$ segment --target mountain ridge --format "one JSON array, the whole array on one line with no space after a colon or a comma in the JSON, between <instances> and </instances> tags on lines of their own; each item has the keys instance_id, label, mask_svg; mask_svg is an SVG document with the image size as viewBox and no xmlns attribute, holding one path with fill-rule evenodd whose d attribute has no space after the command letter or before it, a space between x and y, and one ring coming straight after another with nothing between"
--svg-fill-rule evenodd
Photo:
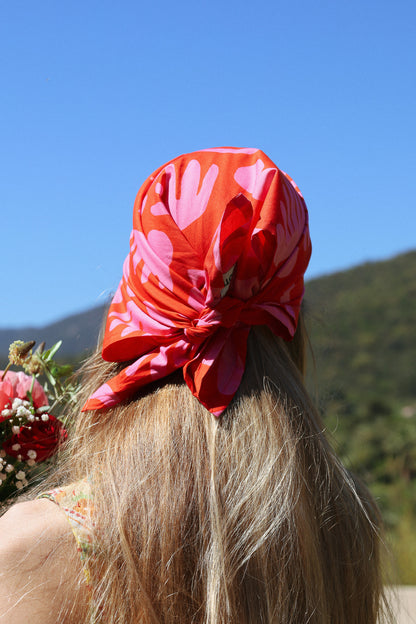
<instances>
[{"instance_id":1,"label":"mountain ridge","mask_svg":"<svg viewBox=\"0 0 416 624\"><path fill-rule=\"evenodd\" d=\"M96 344L99 332L103 322L105 311L109 304L105 304L91 308L85 311L73 314L49 324L43 326L15 328L11 329L5 328L0 330L0 356L2 363L7 356L9 344L15 340L35 340L38 345L43 340L48 348L61 339L62 345L58 353L60 358L66 357L78 359L87 356Z\"/></svg>"}]
</instances>

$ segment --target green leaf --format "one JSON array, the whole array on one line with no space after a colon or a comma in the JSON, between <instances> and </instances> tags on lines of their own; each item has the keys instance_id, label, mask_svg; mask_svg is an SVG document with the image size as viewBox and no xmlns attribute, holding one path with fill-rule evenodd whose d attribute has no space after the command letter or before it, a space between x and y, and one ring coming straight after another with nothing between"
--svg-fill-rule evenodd
<instances>
[{"instance_id":1,"label":"green leaf","mask_svg":"<svg viewBox=\"0 0 416 624\"><path fill-rule=\"evenodd\" d=\"M55 384L56 386L56 381L52 372L47 368L45 368L44 373L48 380L54 388Z\"/></svg>"},{"instance_id":2,"label":"green leaf","mask_svg":"<svg viewBox=\"0 0 416 624\"><path fill-rule=\"evenodd\" d=\"M47 351L43 352L42 357L45 361L50 361L61 346L62 344L62 340L60 340L54 345L49 349Z\"/></svg>"},{"instance_id":3,"label":"green leaf","mask_svg":"<svg viewBox=\"0 0 416 624\"><path fill-rule=\"evenodd\" d=\"M56 367L56 372L55 374L59 377L65 377L73 373L73 367L70 365L59 365L57 366Z\"/></svg>"}]
</instances>

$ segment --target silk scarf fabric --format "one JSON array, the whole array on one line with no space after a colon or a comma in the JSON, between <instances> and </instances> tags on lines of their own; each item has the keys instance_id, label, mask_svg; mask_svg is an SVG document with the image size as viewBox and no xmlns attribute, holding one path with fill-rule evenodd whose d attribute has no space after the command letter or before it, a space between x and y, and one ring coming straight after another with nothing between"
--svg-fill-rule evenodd
<instances>
[{"instance_id":1,"label":"silk scarf fabric","mask_svg":"<svg viewBox=\"0 0 416 624\"><path fill-rule=\"evenodd\" d=\"M259 149L226 147L204 150L177 157L153 173L141 187L135 201L129 254L125 260L122 278L109 310L102 351L104 360L130 363L118 374L97 390L84 405L84 410L102 409L115 405L128 398L143 385L161 378L180 368L191 391L209 411L218 416L226 409L238 388L244 371L248 334L252 325L268 325L277 336L290 340L294 335L304 289L304 275L311 253L307 209L301 193L292 180Z\"/></svg>"}]
</instances>

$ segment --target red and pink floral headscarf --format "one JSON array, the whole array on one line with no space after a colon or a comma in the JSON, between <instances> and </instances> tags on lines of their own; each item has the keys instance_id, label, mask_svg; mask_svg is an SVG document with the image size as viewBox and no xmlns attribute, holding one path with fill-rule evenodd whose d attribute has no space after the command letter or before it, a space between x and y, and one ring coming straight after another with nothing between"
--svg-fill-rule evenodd
<instances>
[{"instance_id":1,"label":"red and pink floral headscarf","mask_svg":"<svg viewBox=\"0 0 416 624\"><path fill-rule=\"evenodd\" d=\"M119 403L141 387L180 368L191 391L209 411L218 416L225 410L238 388L244 371L249 330L252 325L267 325L277 335L289 341L294 335L304 288L303 278L311 253L306 205L296 185L261 150L225 147L200 151L175 158L152 174L141 187L135 201L129 254L124 263L123 277L109 309L103 347L103 359L110 361L134 361L94 393L84 406L84 410L102 409Z\"/></svg>"}]
</instances>

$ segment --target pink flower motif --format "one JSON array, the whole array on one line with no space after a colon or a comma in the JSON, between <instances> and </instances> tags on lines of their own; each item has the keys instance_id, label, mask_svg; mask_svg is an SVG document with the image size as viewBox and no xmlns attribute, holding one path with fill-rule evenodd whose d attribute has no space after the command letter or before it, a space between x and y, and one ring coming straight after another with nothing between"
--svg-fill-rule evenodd
<instances>
[{"instance_id":1,"label":"pink flower motif","mask_svg":"<svg viewBox=\"0 0 416 624\"><path fill-rule=\"evenodd\" d=\"M169 210L176 224L182 231L202 215L206 209L212 193L213 188L219 172L219 166L212 163L200 185L201 169L200 163L196 159L192 159L188 164L177 185L175 165L170 164L165 167L165 171L169 178ZM179 198L176 197L180 194Z\"/></svg>"},{"instance_id":2,"label":"pink flower motif","mask_svg":"<svg viewBox=\"0 0 416 624\"><path fill-rule=\"evenodd\" d=\"M22 372L8 371L3 380L0 381L0 412L4 409L10 408L14 398L19 398L23 400L28 400L28 393L31 389L33 377ZM34 406L37 409L48 404L48 399L41 385L35 380L33 384L32 395ZM0 379L4 372L0 371ZM4 419L0 415L0 421Z\"/></svg>"},{"instance_id":3,"label":"pink flower motif","mask_svg":"<svg viewBox=\"0 0 416 624\"><path fill-rule=\"evenodd\" d=\"M249 193L257 200L263 201L266 196L271 184L273 177L276 175L277 169L272 167L266 168L262 160L258 159L255 164L252 165L239 167L234 174L234 178L239 185Z\"/></svg>"}]
</instances>

